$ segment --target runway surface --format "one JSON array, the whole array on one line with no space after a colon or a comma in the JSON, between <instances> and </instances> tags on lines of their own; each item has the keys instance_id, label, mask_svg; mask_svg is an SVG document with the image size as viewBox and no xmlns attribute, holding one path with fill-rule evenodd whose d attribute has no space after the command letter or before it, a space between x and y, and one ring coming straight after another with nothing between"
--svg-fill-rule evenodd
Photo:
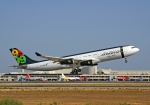
<instances>
[{"instance_id":1,"label":"runway surface","mask_svg":"<svg viewBox=\"0 0 150 105\"><path fill-rule=\"evenodd\" d=\"M40 87L28 86L30 87L22 86L8 87L10 86L4 88L7 89L150 89L150 87L144 86L98 86L100 87L96 86L57 86L43 87L38 86Z\"/></svg>"},{"instance_id":2,"label":"runway surface","mask_svg":"<svg viewBox=\"0 0 150 105\"><path fill-rule=\"evenodd\" d=\"M150 88L147 87L62 87L60 88L60 87L11 87L11 88L16 88L19 89L20 88L20 89L49 89L50 88L50 89L150 89ZM9 87L10 88L10 87Z\"/></svg>"},{"instance_id":3,"label":"runway surface","mask_svg":"<svg viewBox=\"0 0 150 105\"><path fill-rule=\"evenodd\" d=\"M25 81L23 82L0 82L0 88L5 88L5 89L9 88L26 89L31 89L29 88L34 89L150 89L150 82L143 82L145 81L140 82L134 81L135 82L127 81L121 81L117 82L111 81L112 82L107 81L101 82L96 82L90 81L92 82L82 81L71 81L63 82L65 81L49 82L33 81Z\"/></svg>"},{"instance_id":4,"label":"runway surface","mask_svg":"<svg viewBox=\"0 0 150 105\"><path fill-rule=\"evenodd\" d=\"M38 83L42 84L40 83L45 84L74 84L78 83L79 84L84 84L82 83L87 84L104 84L102 83L106 84L104 83L108 84L112 84L114 83L117 84L115 83L119 84L122 83L120 84L125 83L125 84L128 83L126 84L131 83L131 84L134 83L138 84L141 83L139 84L143 83L150 84L150 81L0 81L0 85L2 83L9 83L7 84L16 83L30 83L28 84L32 83L30 84L35 83L40 84Z\"/></svg>"}]
</instances>

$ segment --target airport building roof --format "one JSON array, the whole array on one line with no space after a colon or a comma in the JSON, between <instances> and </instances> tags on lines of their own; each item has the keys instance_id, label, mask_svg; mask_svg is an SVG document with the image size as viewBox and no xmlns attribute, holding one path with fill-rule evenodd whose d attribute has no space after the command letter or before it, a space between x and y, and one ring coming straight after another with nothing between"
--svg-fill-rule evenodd
<instances>
[{"instance_id":1,"label":"airport building roof","mask_svg":"<svg viewBox=\"0 0 150 105\"><path fill-rule=\"evenodd\" d=\"M98 73L109 75L146 75L150 74L150 70L115 70L107 69L109 70L101 69L99 71L98 69Z\"/></svg>"}]
</instances>

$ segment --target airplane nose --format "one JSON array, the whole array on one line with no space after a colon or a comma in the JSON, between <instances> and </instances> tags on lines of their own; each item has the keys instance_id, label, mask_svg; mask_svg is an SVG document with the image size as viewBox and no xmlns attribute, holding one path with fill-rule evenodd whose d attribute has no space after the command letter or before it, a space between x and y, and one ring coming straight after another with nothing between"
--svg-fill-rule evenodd
<instances>
[{"instance_id":1,"label":"airplane nose","mask_svg":"<svg viewBox=\"0 0 150 105\"><path fill-rule=\"evenodd\" d=\"M137 52L141 49L138 48L136 48L136 52Z\"/></svg>"}]
</instances>

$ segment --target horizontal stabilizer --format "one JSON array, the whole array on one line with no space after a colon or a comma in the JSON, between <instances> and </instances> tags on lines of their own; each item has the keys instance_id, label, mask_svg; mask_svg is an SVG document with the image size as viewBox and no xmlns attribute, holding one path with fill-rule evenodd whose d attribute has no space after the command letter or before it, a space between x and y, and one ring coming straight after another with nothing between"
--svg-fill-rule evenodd
<instances>
[{"instance_id":1,"label":"horizontal stabilizer","mask_svg":"<svg viewBox=\"0 0 150 105\"><path fill-rule=\"evenodd\" d=\"M17 69L26 69L27 67L27 65L8 65L8 67L13 67Z\"/></svg>"}]
</instances>

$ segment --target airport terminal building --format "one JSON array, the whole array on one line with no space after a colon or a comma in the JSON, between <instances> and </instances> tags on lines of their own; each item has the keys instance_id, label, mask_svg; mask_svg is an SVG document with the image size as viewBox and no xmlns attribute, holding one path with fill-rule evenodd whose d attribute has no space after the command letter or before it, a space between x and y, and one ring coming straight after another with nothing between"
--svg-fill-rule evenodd
<instances>
[{"instance_id":1,"label":"airport terminal building","mask_svg":"<svg viewBox=\"0 0 150 105\"><path fill-rule=\"evenodd\" d=\"M71 69L65 69L61 70L53 71L46 72L42 71L31 72L30 75L32 77L42 77L47 81L61 81L61 73L63 73L67 76L72 77L80 77L82 81L150 81L150 70L122 70L100 69L99 68L98 71L96 66L94 67L86 67L82 68L81 72L77 75L70 75ZM26 73L18 72L11 72L9 73L0 73L0 81L19 81L19 80L21 77L26 75Z\"/></svg>"}]
</instances>

